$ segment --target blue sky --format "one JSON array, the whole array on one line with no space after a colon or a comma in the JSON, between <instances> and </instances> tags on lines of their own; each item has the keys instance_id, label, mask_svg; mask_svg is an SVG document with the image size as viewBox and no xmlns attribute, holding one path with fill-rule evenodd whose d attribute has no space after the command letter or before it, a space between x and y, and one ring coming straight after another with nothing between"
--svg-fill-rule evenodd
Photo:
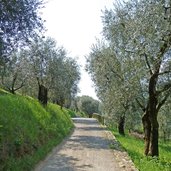
<instances>
[{"instance_id":1,"label":"blue sky","mask_svg":"<svg viewBox=\"0 0 171 171\"><path fill-rule=\"evenodd\" d=\"M70 56L77 58L78 63L82 65L81 74L82 72L82 78L79 85L81 92L79 95L88 95L93 97L97 99L93 85L92 81L88 75L84 70L85 60L85 56L89 54L91 45L95 42L95 37L100 38L100 34L102 30L102 25L101 18L102 14L101 10L106 9L104 7L111 8L114 0L49 0L44 9L43 10L43 17L46 21L45 25L48 30L47 34L53 38L57 41L57 45L63 45L68 51Z\"/></svg>"}]
</instances>

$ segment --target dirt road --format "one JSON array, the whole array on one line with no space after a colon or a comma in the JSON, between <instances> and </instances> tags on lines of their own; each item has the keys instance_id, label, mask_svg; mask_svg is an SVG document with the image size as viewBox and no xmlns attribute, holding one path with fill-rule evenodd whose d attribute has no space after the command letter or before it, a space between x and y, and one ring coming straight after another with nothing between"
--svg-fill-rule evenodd
<instances>
[{"instance_id":1,"label":"dirt road","mask_svg":"<svg viewBox=\"0 0 171 171\"><path fill-rule=\"evenodd\" d=\"M75 118L77 119L73 119L73 120L75 124L75 129L71 136L55 149L53 151L47 158L36 167L35 171L121 171L112 151L110 148L111 141L113 141L107 138L105 130L99 125L95 119Z\"/></svg>"}]
</instances>

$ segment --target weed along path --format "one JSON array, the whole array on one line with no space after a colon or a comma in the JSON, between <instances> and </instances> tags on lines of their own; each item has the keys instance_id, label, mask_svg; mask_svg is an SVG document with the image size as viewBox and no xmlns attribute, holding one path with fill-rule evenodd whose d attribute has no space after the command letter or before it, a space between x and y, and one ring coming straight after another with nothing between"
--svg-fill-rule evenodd
<instances>
[{"instance_id":1,"label":"weed along path","mask_svg":"<svg viewBox=\"0 0 171 171\"><path fill-rule=\"evenodd\" d=\"M118 165L120 164L117 159L116 161L113 151L110 147L114 140L109 138L108 137L105 129L101 127L95 119L83 118L75 118L73 120L75 125L75 129L71 136L66 139L63 143L54 149L52 153L43 161L36 167L35 171L117 171L128 170ZM134 170L130 168L129 171Z\"/></svg>"}]
</instances>

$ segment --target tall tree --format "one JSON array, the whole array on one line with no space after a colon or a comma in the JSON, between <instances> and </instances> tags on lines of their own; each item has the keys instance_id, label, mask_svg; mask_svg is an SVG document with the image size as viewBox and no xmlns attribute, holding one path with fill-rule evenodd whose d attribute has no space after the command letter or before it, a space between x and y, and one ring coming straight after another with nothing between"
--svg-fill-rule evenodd
<instances>
[{"instance_id":1,"label":"tall tree","mask_svg":"<svg viewBox=\"0 0 171 171\"><path fill-rule=\"evenodd\" d=\"M97 86L96 89L100 99L103 103L105 108L105 110L108 116L111 120L111 117L116 121L118 122L118 129L120 134L124 135L125 119L128 112L134 96L136 91L135 87L129 87L130 82L134 81L129 73L131 69L130 65L129 65L128 61L122 62L111 47L108 47L108 45L103 43L98 43L98 44L92 47L92 51L89 56L87 62L87 68L93 79L93 80Z\"/></svg>"},{"instance_id":2,"label":"tall tree","mask_svg":"<svg viewBox=\"0 0 171 171\"><path fill-rule=\"evenodd\" d=\"M57 103L63 107L63 105L67 102L69 106L69 104L72 98L76 95L78 88L78 82L80 78L79 67L75 60L67 56L67 51L62 47L61 46L57 47L56 41L51 38L44 39L40 38L36 38L30 45L28 50L27 53L28 56L31 69L34 78L37 82L38 88L38 98L41 103L46 105L47 104L48 92L50 96L50 98L49 99Z\"/></svg>"},{"instance_id":3,"label":"tall tree","mask_svg":"<svg viewBox=\"0 0 171 171\"><path fill-rule=\"evenodd\" d=\"M69 57L67 57L66 51L64 54L65 54L63 58L59 58L58 60L54 60L51 66L51 68L55 68L53 70L54 79L52 88L51 93L51 97L53 101L57 103L62 107L65 105L66 107L70 107L72 99L75 97L78 91L78 83L80 79L79 65L77 64L76 60Z\"/></svg>"},{"instance_id":4,"label":"tall tree","mask_svg":"<svg viewBox=\"0 0 171 171\"><path fill-rule=\"evenodd\" d=\"M44 39L40 38L35 38L35 40L31 43L27 52L31 69L31 70L33 73L34 77L37 81L38 89L38 98L41 103L45 105L47 104L48 95L48 91L52 85L54 77L54 76L50 70L50 65L52 62L54 58L58 57L57 51L56 48L56 42L51 38Z\"/></svg>"},{"instance_id":5,"label":"tall tree","mask_svg":"<svg viewBox=\"0 0 171 171\"><path fill-rule=\"evenodd\" d=\"M100 112L99 109L99 103L100 105L99 101L96 100L89 96L80 96L82 97L77 97L77 105L80 112L84 112L86 114L90 116L88 117L92 117L93 112L94 113L98 113Z\"/></svg>"},{"instance_id":6,"label":"tall tree","mask_svg":"<svg viewBox=\"0 0 171 171\"><path fill-rule=\"evenodd\" d=\"M144 114L142 118L142 122L144 127L145 139L145 155L159 156L158 145L158 140L159 136L158 132L159 126L157 118L159 110L164 104L170 95L171 87L170 72L171 74L170 65L171 33L171 24L170 1L158 1L152 0L150 3L144 0L136 1L131 0L125 3L116 4L113 10L105 10L103 18L103 34L108 43L109 47L113 50L116 57L120 63L124 75L123 77L126 84L125 89L128 88L130 92L134 94L134 98L137 104L143 110ZM100 69L106 72L102 73L108 77L111 73L107 68L107 72L102 68ZM116 61L114 65L116 70ZM96 72L95 78L98 77ZM112 74L115 75L119 72ZM100 85L104 88L103 84ZM112 87L115 87L114 83ZM107 96L111 96L108 93ZM121 85L121 90L123 90Z\"/></svg>"}]
</instances>

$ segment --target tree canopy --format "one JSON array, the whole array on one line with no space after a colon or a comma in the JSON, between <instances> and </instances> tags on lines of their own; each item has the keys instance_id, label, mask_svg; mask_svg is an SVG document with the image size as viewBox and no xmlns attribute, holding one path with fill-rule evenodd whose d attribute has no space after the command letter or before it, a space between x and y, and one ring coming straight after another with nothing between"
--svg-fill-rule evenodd
<instances>
[{"instance_id":1,"label":"tree canopy","mask_svg":"<svg viewBox=\"0 0 171 171\"><path fill-rule=\"evenodd\" d=\"M170 5L170 1L165 2L152 0L150 3L144 0L137 1L129 0L131 1L115 3L113 9L107 9L104 11L102 19L103 23L103 40L92 47L92 51L87 58L87 68L93 79L96 85L97 92L100 98L104 103L108 116L116 117L120 124L120 117L125 119L125 116L131 116L130 112L135 114L131 117L139 117L138 113L143 112L142 120L145 136L145 155L159 156L158 147L158 132L159 126L157 118L161 108L169 98L171 87L170 72L171 74L170 65L171 33L171 27L170 23L171 19Z\"/></svg>"},{"instance_id":2,"label":"tree canopy","mask_svg":"<svg viewBox=\"0 0 171 171\"><path fill-rule=\"evenodd\" d=\"M89 96L84 95L76 98L76 103L77 103L76 105L79 111L82 112L83 112L90 117L92 117L92 114L95 113L100 113L100 102L97 100L96 100Z\"/></svg>"},{"instance_id":3,"label":"tree canopy","mask_svg":"<svg viewBox=\"0 0 171 171\"><path fill-rule=\"evenodd\" d=\"M39 13L39 9L43 7L43 1L41 0L1 0L0 5L0 61L1 63L6 61L9 53L13 51L15 47L29 41L30 37L33 37L38 34L40 35L40 31L44 30L43 29L43 23Z\"/></svg>"},{"instance_id":4,"label":"tree canopy","mask_svg":"<svg viewBox=\"0 0 171 171\"><path fill-rule=\"evenodd\" d=\"M57 45L55 40L49 37L45 38L44 33L45 31L44 26L44 22L41 17L41 10L44 6L45 2L42 0L1 0L0 5L0 74L1 78L0 81L1 87L9 91L14 94L17 91L29 95L36 97L37 96L39 100L42 104L47 104L48 99L61 105L62 106L64 105L69 106L71 102L72 98L74 98L78 90L78 82L80 78L79 67L75 60L68 56L67 52L64 47Z\"/></svg>"}]
</instances>

